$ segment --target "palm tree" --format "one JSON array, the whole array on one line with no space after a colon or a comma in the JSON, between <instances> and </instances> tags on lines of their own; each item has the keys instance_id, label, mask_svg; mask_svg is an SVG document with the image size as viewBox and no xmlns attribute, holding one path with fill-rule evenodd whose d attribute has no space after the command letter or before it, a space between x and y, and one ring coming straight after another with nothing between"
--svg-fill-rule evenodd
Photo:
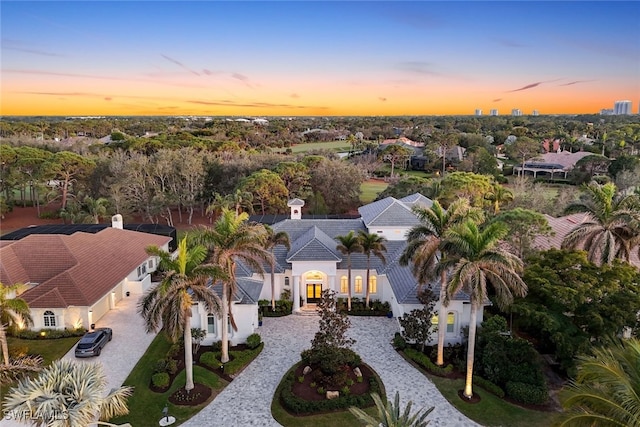
<instances>
[{"instance_id":1,"label":"palm tree","mask_svg":"<svg viewBox=\"0 0 640 427\"><path fill-rule=\"evenodd\" d=\"M222 316L223 320L221 362L225 363L229 361L228 348L228 333L227 320L236 331L237 329L231 309L234 295L238 292L235 272L237 261L241 261L254 271L263 273L265 264L271 265L273 257L270 251L265 248L266 231L263 225L254 223L248 223L248 214L244 212L238 215L232 210L223 208L219 217L211 227L201 227L196 233L196 239L209 247L209 262L219 267L225 275L222 281Z\"/></svg>"},{"instance_id":2,"label":"palm tree","mask_svg":"<svg viewBox=\"0 0 640 427\"><path fill-rule=\"evenodd\" d=\"M8 347L6 333L7 328L13 328L17 326L26 327L33 325L33 322L28 304L21 298L16 297L12 298L7 298L11 294L15 294L19 289L20 285L16 284L9 286L4 285L0 282L0 342L5 366L10 364Z\"/></svg>"},{"instance_id":3,"label":"palm tree","mask_svg":"<svg viewBox=\"0 0 640 427\"><path fill-rule=\"evenodd\" d=\"M424 427L428 425L430 421L425 418L433 411L434 406L426 410L423 408L411 416L412 401L410 400L401 414L399 398L399 392L396 392L394 402L388 401L386 405L382 402L382 400L376 392L371 394L377 409L377 416L373 416L356 407L350 407L349 410L360 422L368 427Z\"/></svg>"},{"instance_id":4,"label":"palm tree","mask_svg":"<svg viewBox=\"0 0 640 427\"><path fill-rule=\"evenodd\" d=\"M184 340L186 384L184 389L188 392L194 388L191 325L192 305L198 302L203 304L208 313L220 313L220 300L212 290L210 285L211 281L222 277L220 269L216 266L200 264L206 259L207 251L204 246L198 245L188 249L186 236L179 242L177 258L173 259L170 253L153 246L147 248L147 252L160 258L160 269L166 272L165 276L161 282L148 290L143 296L138 305L138 310L144 319L147 333L156 332L161 327L174 342L182 335Z\"/></svg>"},{"instance_id":5,"label":"palm tree","mask_svg":"<svg viewBox=\"0 0 640 427\"><path fill-rule=\"evenodd\" d=\"M387 240L375 233L369 233L360 229L358 236L359 243L361 247L361 252L365 254L367 258L366 287L366 303L365 301L366 308L369 308L370 300L370 259L372 254L379 258L383 263L387 263L383 252L386 252L387 248L383 243Z\"/></svg>"},{"instance_id":6,"label":"palm tree","mask_svg":"<svg viewBox=\"0 0 640 427\"><path fill-rule=\"evenodd\" d=\"M347 307L349 312L351 309L351 300L352 296L351 289L351 272L352 274L351 267L352 267L351 260L351 254L354 253L362 252L362 247L358 238L355 234L353 230L345 235L335 237L340 242L337 246L337 249L343 254L347 255L348 281L348 292Z\"/></svg>"},{"instance_id":7,"label":"palm tree","mask_svg":"<svg viewBox=\"0 0 640 427\"><path fill-rule=\"evenodd\" d=\"M108 201L106 198L99 198L95 199L89 196L85 196L83 200L83 211L86 212L87 220L86 218L85 223L90 221L96 224L99 224L100 218L105 217L107 213Z\"/></svg>"},{"instance_id":8,"label":"palm tree","mask_svg":"<svg viewBox=\"0 0 640 427\"><path fill-rule=\"evenodd\" d=\"M415 207L414 211L421 223L412 228L407 235L408 244L399 260L401 265L408 265L409 261L413 261L413 273L421 286L437 276L435 268L442 254L442 239L448 229L468 218L480 221L483 213L478 209L472 208L468 199L462 198L452 203L447 211L436 200L430 208ZM444 345L446 329L447 307L445 303L446 291L446 271L441 271L440 276L439 309L438 320L438 340L437 363L438 367L444 365Z\"/></svg>"},{"instance_id":9,"label":"palm tree","mask_svg":"<svg viewBox=\"0 0 640 427\"><path fill-rule=\"evenodd\" d=\"M616 186L612 183L601 185L591 183L585 187L588 198L585 202L576 203L567 207L566 213L582 212L586 213L586 219L570 231L565 237L562 244L562 248L571 249L582 248L587 251L589 260L597 264L611 264L616 257L629 262L631 250L637 245L640 232L638 225L640 218L640 211L633 206L637 196L616 194Z\"/></svg>"},{"instance_id":10,"label":"palm tree","mask_svg":"<svg viewBox=\"0 0 640 427\"><path fill-rule=\"evenodd\" d=\"M447 286L445 305L447 305L452 296L461 290L469 294L471 306L469 326L466 381L464 392L464 397L472 398L472 383L477 316L478 309L488 298L487 285L491 284L495 293L495 301L501 309L508 307L515 296L524 297L527 292L527 286L519 275L523 265L520 258L497 246L498 241L506 235L507 229L501 222L493 222L482 229L473 221L468 219L448 230L445 234L442 244L443 251L446 255L437 266L436 272L451 272Z\"/></svg>"},{"instance_id":11,"label":"palm tree","mask_svg":"<svg viewBox=\"0 0 640 427\"><path fill-rule=\"evenodd\" d=\"M28 355L26 356L20 357L10 360L9 364L0 364L0 385L7 385L19 380L19 379L31 374L39 372L42 368L43 360L41 356L36 356Z\"/></svg>"},{"instance_id":12,"label":"palm tree","mask_svg":"<svg viewBox=\"0 0 640 427\"><path fill-rule=\"evenodd\" d=\"M275 232L269 225L264 225L267 233L266 235L264 248L272 253L272 261L270 267L271 291L271 301L272 311L275 311L275 258L273 255L274 248L278 245L284 245L288 251L290 248L290 244L289 235L285 232Z\"/></svg>"},{"instance_id":13,"label":"palm tree","mask_svg":"<svg viewBox=\"0 0 640 427\"><path fill-rule=\"evenodd\" d=\"M18 421L26 424L40 426L83 427L92 424L98 416L103 421L114 417L128 414L127 399L133 392L133 388L125 386L112 390L105 395L107 380L100 363L80 363L66 359L60 359L43 369L36 378L23 378L17 386L10 390L4 402L4 410ZM64 420L49 420L47 416L52 417L58 413ZM37 414L45 415L38 418Z\"/></svg>"},{"instance_id":14,"label":"palm tree","mask_svg":"<svg viewBox=\"0 0 640 427\"><path fill-rule=\"evenodd\" d=\"M493 205L493 212L496 216L500 211L500 206L505 203L513 201L514 197L513 192L507 188L501 185L496 183L491 191L485 196L487 200L491 201Z\"/></svg>"},{"instance_id":15,"label":"palm tree","mask_svg":"<svg viewBox=\"0 0 640 427\"><path fill-rule=\"evenodd\" d=\"M563 405L568 411L568 415L560 426L640 426L640 341L636 338L628 340L615 339L609 347L593 349L593 355L579 357L577 377L561 395Z\"/></svg>"}]
</instances>

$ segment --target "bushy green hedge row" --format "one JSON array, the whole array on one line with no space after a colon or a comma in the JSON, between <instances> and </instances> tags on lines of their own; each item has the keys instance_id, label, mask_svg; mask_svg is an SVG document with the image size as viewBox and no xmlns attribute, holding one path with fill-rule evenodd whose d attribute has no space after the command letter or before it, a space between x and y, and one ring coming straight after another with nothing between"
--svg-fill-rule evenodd
<instances>
[{"instance_id":1,"label":"bushy green hedge row","mask_svg":"<svg viewBox=\"0 0 640 427\"><path fill-rule=\"evenodd\" d=\"M55 339L73 337L79 337L84 335L87 331L87 330L83 328L73 329L68 329L42 329L38 331L28 329L16 331L13 335L17 338L30 340L41 339Z\"/></svg>"},{"instance_id":2,"label":"bushy green hedge row","mask_svg":"<svg viewBox=\"0 0 640 427\"><path fill-rule=\"evenodd\" d=\"M443 375L450 374L453 370L453 366L450 364L445 367L440 367L433 363L429 357L423 353L419 351L412 348L406 348L403 353L412 360L420 365L428 371L434 374L439 375Z\"/></svg>"},{"instance_id":3,"label":"bushy green hedge row","mask_svg":"<svg viewBox=\"0 0 640 427\"><path fill-rule=\"evenodd\" d=\"M370 307L366 309L366 300L355 297L351 299L351 311L348 311L347 298L338 298L337 302L338 310L341 312L356 316L386 316L391 310L390 304L387 302L382 302L378 299L374 300L370 300Z\"/></svg>"},{"instance_id":4,"label":"bushy green hedge row","mask_svg":"<svg viewBox=\"0 0 640 427\"><path fill-rule=\"evenodd\" d=\"M505 397L505 392L502 388L488 380L474 374L473 379L473 384L482 388L498 397L503 398Z\"/></svg>"},{"instance_id":5,"label":"bushy green hedge row","mask_svg":"<svg viewBox=\"0 0 640 427\"><path fill-rule=\"evenodd\" d=\"M547 388L544 386L537 386L520 382L511 381L506 383L506 394L511 398L521 403L528 404L541 405L547 402L549 396Z\"/></svg>"},{"instance_id":6,"label":"bushy green hedge row","mask_svg":"<svg viewBox=\"0 0 640 427\"><path fill-rule=\"evenodd\" d=\"M381 394L380 386L375 377L370 377L370 392L363 395L359 395L345 394L341 392L339 398L328 400L328 399L317 401L307 401L293 394L292 390L295 379L295 373L293 368L285 377L282 383L280 398L281 403L283 407L292 413L297 414L307 414L345 409L351 406L362 408L370 406L374 404L370 394L375 393Z\"/></svg>"},{"instance_id":7,"label":"bushy green hedge row","mask_svg":"<svg viewBox=\"0 0 640 427\"><path fill-rule=\"evenodd\" d=\"M260 313L265 317L280 317L288 315L292 313L293 301L289 300L275 300L275 310L272 310L270 300L262 299L264 300L259 300L258 304L260 309Z\"/></svg>"},{"instance_id":8,"label":"bushy green hedge row","mask_svg":"<svg viewBox=\"0 0 640 427\"><path fill-rule=\"evenodd\" d=\"M254 349L258 347L262 341L260 335L256 333L253 333L247 337L246 344L249 349Z\"/></svg>"},{"instance_id":9,"label":"bushy green hedge row","mask_svg":"<svg viewBox=\"0 0 640 427\"><path fill-rule=\"evenodd\" d=\"M220 362L221 352L206 352L201 355L199 361L201 363L213 368L218 368L222 365L224 365L224 373L230 375L237 373L247 365L260 354L264 346L264 343L260 343L255 349L240 351L229 351L232 360L223 364Z\"/></svg>"}]
</instances>

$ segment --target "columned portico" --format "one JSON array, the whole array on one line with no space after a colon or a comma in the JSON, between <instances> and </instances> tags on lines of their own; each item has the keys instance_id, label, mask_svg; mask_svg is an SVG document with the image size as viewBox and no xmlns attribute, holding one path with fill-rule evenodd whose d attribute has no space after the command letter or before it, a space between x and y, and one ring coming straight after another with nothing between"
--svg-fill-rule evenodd
<instances>
[{"instance_id":1,"label":"columned portico","mask_svg":"<svg viewBox=\"0 0 640 427\"><path fill-rule=\"evenodd\" d=\"M299 312L300 310L300 276L298 275L294 275L293 278L293 312Z\"/></svg>"}]
</instances>

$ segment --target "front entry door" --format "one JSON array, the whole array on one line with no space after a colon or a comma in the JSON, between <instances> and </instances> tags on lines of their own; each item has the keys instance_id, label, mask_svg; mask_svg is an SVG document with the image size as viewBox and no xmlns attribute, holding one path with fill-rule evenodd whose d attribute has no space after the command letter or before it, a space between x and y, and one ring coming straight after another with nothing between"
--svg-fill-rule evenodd
<instances>
[{"instance_id":1,"label":"front entry door","mask_svg":"<svg viewBox=\"0 0 640 427\"><path fill-rule=\"evenodd\" d=\"M321 300L322 288L322 284L320 283L308 283L307 286L307 303L316 303L320 301Z\"/></svg>"}]
</instances>

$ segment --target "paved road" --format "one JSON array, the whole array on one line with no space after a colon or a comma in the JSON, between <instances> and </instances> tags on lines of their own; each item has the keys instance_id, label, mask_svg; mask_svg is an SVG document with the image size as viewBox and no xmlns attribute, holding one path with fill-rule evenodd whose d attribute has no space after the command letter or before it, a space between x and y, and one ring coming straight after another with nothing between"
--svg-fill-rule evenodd
<instances>
[{"instance_id":1,"label":"paved road","mask_svg":"<svg viewBox=\"0 0 640 427\"><path fill-rule=\"evenodd\" d=\"M226 388L216 398L213 402L182 426L197 427L214 425L233 426L280 426L269 413L272 397L278 384L287 370L300 360L300 352L308 347L317 329L318 317L288 316L281 318L265 318L263 326L259 331L265 343L264 351ZM357 340L354 349L380 376L385 386L388 397L393 397L399 390L403 407L411 399L415 408L436 406L429 417L431 427L468 427L477 425L459 412L439 393L434 385L393 350L390 341L397 329L396 319L352 317L350 335Z\"/></svg>"}]
</instances>

